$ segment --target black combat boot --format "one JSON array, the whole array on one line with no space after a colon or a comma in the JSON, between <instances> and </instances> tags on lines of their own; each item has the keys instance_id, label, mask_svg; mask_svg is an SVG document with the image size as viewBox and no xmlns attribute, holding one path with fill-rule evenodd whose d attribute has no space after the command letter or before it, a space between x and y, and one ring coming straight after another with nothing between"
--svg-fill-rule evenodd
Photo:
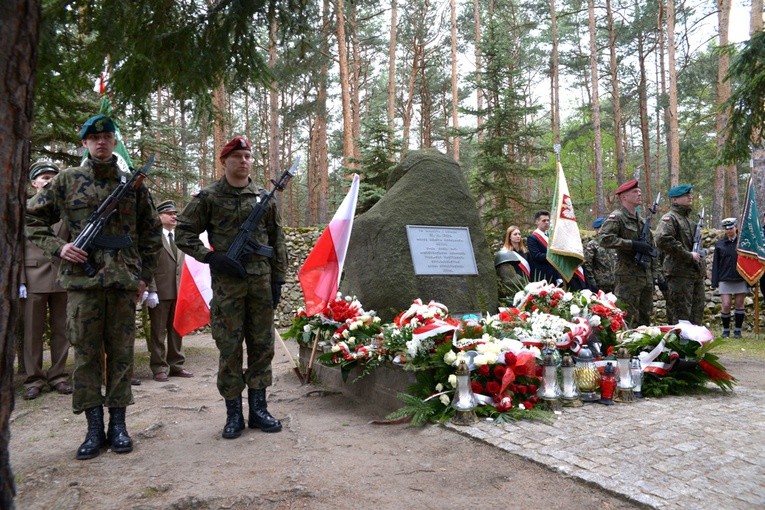
<instances>
[{"instance_id":1,"label":"black combat boot","mask_svg":"<svg viewBox=\"0 0 765 510\"><path fill-rule=\"evenodd\" d=\"M282 430L282 426L281 422L273 417L267 410L266 397L266 392L265 388L259 389L248 388L249 418L249 428L258 428L265 432L278 432Z\"/></svg>"},{"instance_id":2,"label":"black combat boot","mask_svg":"<svg viewBox=\"0 0 765 510\"><path fill-rule=\"evenodd\" d=\"M88 429L86 437L84 441L80 446L75 457L79 460L86 460L96 457L100 454L100 450L106 445L106 437L104 431L103 406L97 406L85 410L85 414L88 422Z\"/></svg>"},{"instance_id":3,"label":"black combat boot","mask_svg":"<svg viewBox=\"0 0 765 510\"><path fill-rule=\"evenodd\" d=\"M125 418L126 407L114 408L109 408L110 417L107 434L107 440L110 444L112 451L116 453L127 453L132 451L133 447L133 443L126 429Z\"/></svg>"},{"instance_id":4,"label":"black combat boot","mask_svg":"<svg viewBox=\"0 0 765 510\"><path fill-rule=\"evenodd\" d=\"M222 433L222 437L228 439L238 438L245 427L242 406L242 397L240 395L234 399L226 399L227 419Z\"/></svg>"}]
</instances>

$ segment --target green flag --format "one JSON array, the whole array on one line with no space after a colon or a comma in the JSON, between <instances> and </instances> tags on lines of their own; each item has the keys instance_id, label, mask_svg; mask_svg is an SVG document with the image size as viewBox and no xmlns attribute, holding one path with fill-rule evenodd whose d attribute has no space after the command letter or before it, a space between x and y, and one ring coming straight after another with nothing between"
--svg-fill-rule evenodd
<instances>
[{"instance_id":1,"label":"green flag","mask_svg":"<svg viewBox=\"0 0 765 510\"><path fill-rule=\"evenodd\" d=\"M737 248L737 269L740 275L746 280L749 285L754 285L762 276L765 271L765 241L755 198L751 177L750 177L743 211L740 223L740 229Z\"/></svg>"}]
</instances>

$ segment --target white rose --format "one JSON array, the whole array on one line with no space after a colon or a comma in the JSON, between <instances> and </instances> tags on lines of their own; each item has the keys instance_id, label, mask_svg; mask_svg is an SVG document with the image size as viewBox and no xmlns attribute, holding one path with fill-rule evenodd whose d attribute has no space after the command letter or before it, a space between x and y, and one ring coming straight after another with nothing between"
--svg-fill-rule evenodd
<instances>
[{"instance_id":1,"label":"white rose","mask_svg":"<svg viewBox=\"0 0 765 510\"><path fill-rule=\"evenodd\" d=\"M577 316L581 311L580 307L574 304L573 303L570 307L570 312L572 316Z\"/></svg>"},{"instance_id":2,"label":"white rose","mask_svg":"<svg viewBox=\"0 0 765 510\"><path fill-rule=\"evenodd\" d=\"M601 322L601 317L598 315L596 315L595 314L590 317L588 321L591 326L595 327L600 326Z\"/></svg>"},{"instance_id":3,"label":"white rose","mask_svg":"<svg viewBox=\"0 0 765 510\"><path fill-rule=\"evenodd\" d=\"M457 384L457 377L455 374L451 374L448 378L448 384L451 385L452 388L456 388Z\"/></svg>"},{"instance_id":4,"label":"white rose","mask_svg":"<svg viewBox=\"0 0 765 510\"><path fill-rule=\"evenodd\" d=\"M311 332L311 326L307 324L303 326L303 331L309 333Z\"/></svg>"},{"instance_id":5,"label":"white rose","mask_svg":"<svg viewBox=\"0 0 765 510\"><path fill-rule=\"evenodd\" d=\"M346 329L347 330L343 330L342 335L344 338L348 339L350 336L350 332Z\"/></svg>"},{"instance_id":6,"label":"white rose","mask_svg":"<svg viewBox=\"0 0 765 510\"><path fill-rule=\"evenodd\" d=\"M348 339L348 344L353 345L356 343L356 339L355 337L351 337L349 338Z\"/></svg>"},{"instance_id":7,"label":"white rose","mask_svg":"<svg viewBox=\"0 0 765 510\"><path fill-rule=\"evenodd\" d=\"M359 324L358 322L354 322L350 324L348 329L349 329L352 331L358 330Z\"/></svg>"},{"instance_id":8,"label":"white rose","mask_svg":"<svg viewBox=\"0 0 765 510\"><path fill-rule=\"evenodd\" d=\"M478 355L474 357L473 361L476 366L480 366L488 364L496 358L491 358L488 356L484 354L478 354Z\"/></svg>"},{"instance_id":9,"label":"white rose","mask_svg":"<svg viewBox=\"0 0 765 510\"><path fill-rule=\"evenodd\" d=\"M457 359L457 354L453 351L449 350L444 356L444 362L448 365L452 365Z\"/></svg>"},{"instance_id":10,"label":"white rose","mask_svg":"<svg viewBox=\"0 0 765 510\"><path fill-rule=\"evenodd\" d=\"M435 388L436 392L440 392L443 391L443 385L440 383L438 383Z\"/></svg>"},{"instance_id":11,"label":"white rose","mask_svg":"<svg viewBox=\"0 0 765 510\"><path fill-rule=\"evenodd\" d=\"M338 344L336 344L331 347L332 352L339 352L341 349L339 345Z\"/></svg>"},{"instance_id":12,"label":"white rose","mask_svg":"<svg viewBox=\"0 0 765 510\"><path fill-rule=\"evenodd\" d=\"M570 302L573 298L573 294L570 292L565 292L562 298L562 301L566 302Z\"/></svg>"},{"instance_id":13,"label":"white rose","mask_svg":"<svg viewBox=\"0 0 765 510\"><path fill-rule=\"evenodd\" d=\"M439 396L439 399L444 406L448 406L450 403L450 399L448 395L444 394L443 394Z\"/></svg>"}]
</instances>

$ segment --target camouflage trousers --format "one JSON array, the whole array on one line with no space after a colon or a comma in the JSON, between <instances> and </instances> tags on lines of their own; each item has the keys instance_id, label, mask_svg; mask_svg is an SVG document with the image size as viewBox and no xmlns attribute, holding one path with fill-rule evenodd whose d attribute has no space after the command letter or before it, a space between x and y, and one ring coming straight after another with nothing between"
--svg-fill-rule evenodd
<instances>
[{"instance_id":1,"label":"camouflage trousers","mask_svg":"<svg viewBox=\"0 0 765 510\"><path fill-rule=\"evenodd\" d=\"M696 325L702 325L704 317L705 295L705 286L703 277L688 278L673 276L667 276L666 279L668 288L667 297L667 313L668 319L675 323L681 320L687 320Z\"/></svg>"},{"instance_id":2,"label":"camouflage trousers","mask_svg":"<svg viewBox=\"0 0 765 510\"><path fill-rule=\"evenodd\" d=\"M135 332L135 302L136 292L131 290L95 289L68 292L67 311L67 336L74 349L75 365L72 376L73 386L73 411L78 414L87 409L98 406L123 407L133 403L131 387ZM105 380L105 396L101 391ZM104 377L104 361L106 365L106 374Z\"/></svg>"},{"instance_id":3,"label":"camouflage trousers","mask_svg":"<svg viewBox=\"0 0 765 510\"><path fill-rule=\"evenodd\" d=\"M219 352L219 367L217 385L220 395L229 400L238 397L245 388L262 389L272 384L271 362L274 355L273 321L274 313L269 275L249 275L245 279L215 274L212 281L213 297L211 304L211 331ZM247 350L247 366L243 372L243 340Z\"/></svg>"},{"instance_id":4,"label":"camouflage trousers","mask_svg":"<svg viewBox=\"0 0 765 510\"><path fill-rule=\"evenodd\" d=\"M653 279L651 273L647 271L642 271L636 268L634 273L627 276L617 274L614 294L624 303L627 314L626 320L630 328L634 328L640 325L651 325L651 316L653 311L654 287Z\"/></svg>"}]
</instances>

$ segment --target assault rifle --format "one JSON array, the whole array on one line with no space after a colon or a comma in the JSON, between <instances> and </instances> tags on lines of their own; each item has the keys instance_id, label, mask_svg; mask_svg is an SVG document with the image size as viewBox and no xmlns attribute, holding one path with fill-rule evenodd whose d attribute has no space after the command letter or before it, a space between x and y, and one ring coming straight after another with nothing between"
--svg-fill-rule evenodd
<instances>
[{"instance_id":1,"label":"assault rifle","mask_svg":"<svg viewBox=\"0 0 765 510\"><path fill-rule=\"evenodd\" d=\"M661 193L658 193L652 207L648 209L649 214L644 220L644 225L639 236L638 240L642 242L648 242L650 238L649 235L651 228L651 222L652 218L656 213L659 204ZM644 268L649 266L651 263L651 258L654 258L658 256L658 252L656 248L652 247L651 252L647 254L638 252L634 257L636 262L639 266Z\"/></svg>"},{"instance_id":2,"label":"assault rifle","mask_svg":"<svg viewBox=\"0 0 765 510\"><path fill-rule=\"evenodd\" d=\"M89 253L93 247L116 249L128 247L132 245L130 237L126 235L118 236L107 236L102 234L105 224L115 211L120 200L132 189L138 189L147 175L155 160L155 155L152 155L146 164L139 170L134 172L128 180L124 174L120 178L120 183L115 189L99 206L90 216L85 226L74 241L74 246ZM81 264L86 276L93 277L97 271L87 260Z\"/></svg>"},{"instance_id":3,"label":"assault rifle","mask_svg":"<svg viewBox=\"0 0 765 510\"><path fill-rule=\"evenodd\" d=\"M278 181L271 180L275 187L254 206L247 219L242 223L236 237L226 252L226 256L235 261L241 262L241 257L253 253L269 258L273 256L273 248L269 246L264 246L251 239L251 233L257 226L266 211L266 207L274 195L276 191L283 191L290 179L295 175L300 159L298 156L291 167L283 172Z\"/></svg>"},{"instance_id":4,"label":"assault rifle","mask_svg":"<svg viewBox=\"0 0 765 510\"><path fill-rule=\"evenodd\" d=\"M696 226L694 234L694 241L692 251L700 255L701 261L703 261L707 254L707 250L703 248L702 237L702 232L704 221L704 209L703 207L699 215L699 220Z\"/></svg>"}]
</instances>

